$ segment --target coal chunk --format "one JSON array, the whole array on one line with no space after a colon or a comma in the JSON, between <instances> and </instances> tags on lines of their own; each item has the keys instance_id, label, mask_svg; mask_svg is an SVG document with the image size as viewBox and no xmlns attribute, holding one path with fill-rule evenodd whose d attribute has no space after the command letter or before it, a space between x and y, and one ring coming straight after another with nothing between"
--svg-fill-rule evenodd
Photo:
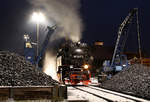
<instances>
[{"instance_id":1,"label":"coal chunk","mask_svg":"<svg viewBox=\"0 0 150 102\"><path fill-rule=\"evenodd\" d=\"M113 90L121 92L126 93L132 94L140 97L150 99L150 67L148 67L138 64L134 64L136 65L128 66L130 67L120 72L114 76L113 75L112 79L105 81L107 82L102 83L102 87Z\"/></svg>"},{"instance_id":2,"label":"coal chunk","mask_svg":"<svg viewBox=\"0 0 150 102\"><path fill-rule=\"evenodd\" d=\"M46 75L46 74L39 70L29 62L25 60L25 58L24 57L17 54L6 51L0 51L0 86L49 86L57 84L60 84L55 80L53 80L51 76Z\"/></svg>"}]
</instances>

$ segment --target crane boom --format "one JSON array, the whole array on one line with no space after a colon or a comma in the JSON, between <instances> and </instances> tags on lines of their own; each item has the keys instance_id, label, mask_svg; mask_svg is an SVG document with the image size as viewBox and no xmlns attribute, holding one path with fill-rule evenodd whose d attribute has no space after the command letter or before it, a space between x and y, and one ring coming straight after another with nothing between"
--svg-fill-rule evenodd
<instances>
[{"instance_id":1,"label":"crane boom","mask_svg":"<svg viewBox=\"0 0 150 102\"><path fill-rule=\"evenodd\" d=\"M118 32L118 36L115 47L112 59L111 63L111 67L113 67L115 65L115 61L116 57L119 57L120 58L124 48L125 44L128 34L128 31L129 23L130 25L133 19L133 17L136 13L137 15L138 9L137 8L133 8L135 9L131 10L131 12L129 12L128 16L127 16L120 26Z\"/></svg>"},{"instance_id":2,"label":"crane boom","mask_svg":"<svg viewBox=\"0 0 150 102\"><path fill-rule=\"evenodd\" d=\"M39 62L41 58L44 54L46 50L50 37L51 34L54 33L54 32L56 28L56 26L48 27L50 26L47 27L48 31L47 36L46 36L44 41L42 45L42 48L39 55L36 60L35 64L38 65Z\"/></svg>"}]
</instances>

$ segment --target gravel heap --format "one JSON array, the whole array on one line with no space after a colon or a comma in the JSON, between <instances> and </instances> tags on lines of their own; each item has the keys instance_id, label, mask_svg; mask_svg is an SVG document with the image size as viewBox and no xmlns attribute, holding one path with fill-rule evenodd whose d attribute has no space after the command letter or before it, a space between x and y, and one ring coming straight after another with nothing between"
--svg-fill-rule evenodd
<instances>
[{"instance_id":1,"label":"gravel heap","mask_svg":"<svg viewBox=\"0 0 150 102\"><path fill-rule=\"evenodd\" d=\"M112 77L112 79L105 81L107 82L102 83L102 86L105 88L117 91L131 94L135 95L139 97L150 99L150 67L147 67L142 65L136 64L131 66L127 69L126 69Z\"/></svg>"},{"instance_id":2,"label":"gravel heap","mask_svg":"<svg viewBox=\"0 0 150 102\"><path fill-rule=\"evenodd\" d=\"M58 82L52 79L52 78L41 71L40 71L36 68L30 62L26 61L24 57L14 53L11 53L7 51L0 51L0 86L50 86L56 84L58 84Z\"/></svg>"}]
</instances>

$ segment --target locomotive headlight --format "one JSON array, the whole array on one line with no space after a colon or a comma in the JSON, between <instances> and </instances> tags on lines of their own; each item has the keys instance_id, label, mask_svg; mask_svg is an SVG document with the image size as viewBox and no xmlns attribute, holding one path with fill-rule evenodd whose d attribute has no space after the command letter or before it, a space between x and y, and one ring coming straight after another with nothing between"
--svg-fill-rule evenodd
<instances>
[{"instance_id":1,"label":"locomotive headlight","mask_svg":"<svg viewBox=\"0 0 150 102\"><path fill-rule=\"evenodd\" d=\"M70 65L71 70L73 67L73 65Z\"/></svg>"},{"instance_id":2,"label":"locomotive headlight","mask_svg":"<svg viewBox=\"0 0 150 102\"><path fill-rule=\"evenodd\" d=\"M84 69L88 69L90 67L88 65L84 65Z\"/></svg>"},{"instance_id":3,"label":"locomotive headlight","mask_svg":"<svg viewBox=\"0 0 150 102\"><path fill-rule=\"evenodd\" d=\"M80 49L76 49L75 52L81 53L83 51Z\"/></svg>"}]
</instances>

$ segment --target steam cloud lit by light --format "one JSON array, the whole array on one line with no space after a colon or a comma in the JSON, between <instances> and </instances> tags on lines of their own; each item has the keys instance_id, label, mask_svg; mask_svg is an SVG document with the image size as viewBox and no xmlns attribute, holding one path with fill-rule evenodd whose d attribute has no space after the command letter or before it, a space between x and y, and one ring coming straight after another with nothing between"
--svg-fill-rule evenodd
<instances>
[{"instance_id":1,"label":"steam cloud lit by light","mask_svg":"<svg viewBox=\"0 0 150 102\"><path fill-rule=\"evenodd\" d=\"M43 70L46 74L51 76L53 79L58 80L57 74L56 71L56 56L52 55L52 54L47 52L45 56L44 65L44 70Z\"/></svg>"},{"instance_id":2,"label":"steam cloud lit by light","mask_svg":"<svg viewBox=\"0 0 150 102\"><path fill-rule=\"evenodd\" d=\"M54 25L56 24L58 28L57 27L57 32L51 36L51 41L56 40L62 38L66 38L72 40L74 42L76 42L80 40L81 38L82 28L83 28L82 24L82 20L80 18L79 12L80 4L80 0L27 0L36 8L43 8L43 11L46 17L48 17L50 25L52 24Z\"/></svg>"}]
</instances>

